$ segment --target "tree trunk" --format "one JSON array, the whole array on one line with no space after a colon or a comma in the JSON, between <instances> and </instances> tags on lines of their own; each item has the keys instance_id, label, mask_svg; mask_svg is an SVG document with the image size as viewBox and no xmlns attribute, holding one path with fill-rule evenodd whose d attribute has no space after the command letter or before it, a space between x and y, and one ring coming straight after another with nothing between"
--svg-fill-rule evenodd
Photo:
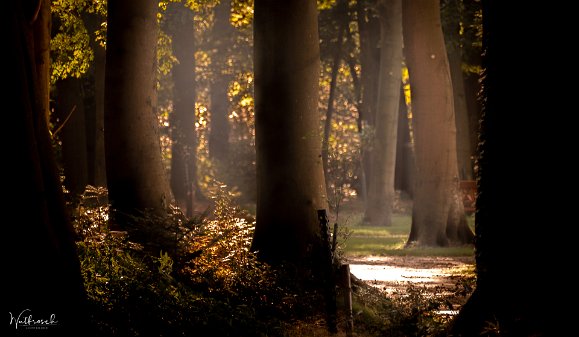
<instances>
[{"instance_id":1,"label":"tree trunk","mask_svg":"<svg viewBox=\"0 0 579 337\"><path fill-rule=\"evenodd\" d=\"M537 34L557 35L561 33L560 27L543 25L532 27L511 20L519 15L526 20L554 15L558 8L546 13L544 7L532 9L535 13L522 12L520 7L512 8L501 2L483 0L483 60L482 95L483 109L478 156L476 216L475 221L476 236L475 249L477 281L475 290L454 320L448 335L457 336L565 336L576 330L573 311L563 309L572 294L556 295L552 291L565 286L559 277L562 268L575 264L574 237L562 238L559 231L548 230L552 224L563 224L569 222L569 213L561 209L568 205L559 198L538 196L558 196L558 191L553 176L567 174L563 166L551 164L559 160L561 153L567 153L572 144L550 134L545 137L537 137L537 131L553 130L559 136L568 132L558 119L546 118L542 115L528 115L527 111L544 111L564 109L565 103L553 108L553 98L543 94L552 87L553 73L549 68L539 69L531 74L526 67L512 67L524 57L530 63L550 64L560 57L547 49L529 54L529 48ZM525 167L525 178L516 177L521 167ZM518 90L512 91L513 78L517 79ZM524 205L524 209L513 209L515 205ZM527 39L512 39L529 34ZM541 158L530 162L528 158ZM556 146L560 151L551 151Z\"/></svg>"},{"instance_id":2,"label":"tree trunk","mask_svg":"<svg viewBox=\"0 0 579 337\"><path fill-rule=\"evenodd\" d=\"M158 30L157 20L158 2L149 0L136 3L111 0L108 4L108 13L105 88L105 141L107 176L110 202L117 218L123 214L138 214L146 210L163 214L172 200L165 169L162 161L156 112L156 50Z\"/></svg>"},{"instance_id":3,"label":"tree trunk","mask_svg":"<svg viewBox=\"0 0 579 337\"><path fill-rule=\"evenodd\" d=\"M38 0L38 9L37 16L33 23L34 47L35 57L34 55L37 79L34 83L37 87L38 93L40 99L39 103L48 124L50 120L50 110L49 106L50 98L50 37L52 24L50 7L51 5L51 0Z\"/></svg>"},{"instance_id":4,"label":"tree trunk","mask_svg":"<svg viewBox=\"0 0 579 337\"><path fill-rule=\"evenodd\" d=\"M460 5L458 0L447 1L446 10L449 14L445 17L443 29L447 39L446 44L453 90L457 140L457 155L459 175L459 180L473 180L473 161L474 153L471 146L471 139L469 121L469 114L466 100L466 96L464 80L462 68L462 52L460 32L461 14Z\"/></svg>"},{"instance_id":5,"label":"tree trunk","mask_svg":"<svg viewBox=\"0 0 579 337\"><path fill-rule=\"evenodd\" d=\"M170 117L172 146L171 151L171 173L170 178L171 188L177 204L189 217L193 215L195 195L197 182L197 141L195 131L195 102L196 98L195 67L194 15L192 10L179 3L174 3L169 6L171 19L170 32L173 42L173 52L178 61L173 67L172 74L174 84L173 91L173 110Z\"/></svg>"},{"instance_id":6,"label":"tree trunk","mask_svg":"<svg viewBox=\"0 0 579 337\"><path fill-rule=\"evenodd\" d=\"M85 293L75 246L73 229L66 210L50 137L44 108L49 102L40 102L47 98L43 92L39 92L37 82L45 77L36 66L37 62L31 25L34 21L36 8L27 7L20 1L9 1L4 3L5 17L2 21L2 31L6 33L4 59L10 66L6 67L3 78L9 84L2 89L3 102L10 105L10 132L3 132L3 143L8 144L5 155L10 159L10 174L3 189L8 197L2 203L2 212L7 222L4 249L10 255L5 258L4 268L11 274L6 279L3 303L9 315L16 316L23 314L22 319L31 315L35 319L50 320L51 314L58 323L42 331L42 335L53 336L70 335L86 327ZM16 331L12 320L8 329L18 332L27 331L21 324Z\"/></svg>"},{"instance_id":7,"label":"tree trunk","mask_svg":"<svg viewBox=\"0 0 579 337\"><path fill-rule=\"evenodd\" d=\"M375 122L375 134L373 144L371 176L364 219L369 225L378 226L391 226L391 221L395 194L394 185L398 120L399 108L402 65L402 0L382 0L379 4L381 28L381 49L378 94Z\"/></svg>"},{"instance_id":8,"label":"tree trunk","mask_svg":"<svg viewBox=\"0 0 579 337\"><path fill-rule=\"evenodd\" d=\"M105 79L105 66L106 50L97 42L91 38L90 45L94 53L94 61L90 76L90 83L85 87L90 87L90 91L93 96L88 98L90 101L90 109L86 109L85 113L87 123L86 127L88 160L88 183L94 186L106 187L106 181L105 149L104 140L104 101ZM85 23L91 37L93 37L95 32L100 26L100 21L96 14L87 14L84 18Z\"/></svg>"},{"instance_id":9,"label":"tree trunk","mask_svg":"<svg viewBox=\"0 0 579 337\"><path fill-rule=\"evenodd\" d=\"M379 73L380 59L380 51L378 47L380 40L380 23L375 14L376 0L361 0L357 2L357 20L359 33L360 47L360 72L361 94L361 101L359 105L359 112L362 123L362 131L363 139L361 153L362 151L362 164L366 185L364 189L367 193L372 183L371 178L371 167L372 147L371 140L374 129L374 123L376 112L379 77L375 75Z\"/></svg>"},{"instance_id":10,"label":"tree trunk","mask_svg":"<svg viewBox=\"0 0 579 337\"><path fill-rule=\"evenodd\" d=\"M456 130L451 79L440 19L439 0L421 0L419 1L405 1L403 7L405 53L410 77L416 164L413 217L408 243L423 246L446 246L451 243L447 231L454 233L471 231L461 228L467 224L460 219L465 217L464 210L460 215L460 205L456 205L458 188L458 172L456 148ZM465 241L461 240L457 243L467 243L469 238L464 237Z\"/></svg>"},{"instance_id":11,"label":"tree trunk","mask_svg":"<svg viewBox=\"0 0 579 337\"><path fill-rule=\"evenodd\" d=\"M213 78L210 90L210 101L211 107L210 114L210 129L208 145L210 157L222 165L226 163L229 157L229 136L230 128L228 114L229 116L229 103L228 90L231 77L227 68L227 61L230 54L229 47L232 42L233 27L230 23L231 1L221 1L215 8L215 19L212 33L212 37L214 45L214 53L212 58Z\"/></svg>"},{"instance_id":12,"label":"tree trunk","mask_svg":"<svg viewBox=\"0 0 579 337\"><path fill-rule=\"evenodd\" d=\"M413 197L414 177L414 172L415 168L414 159L414 153L413 146L410 135L410 122L408 116L408 110L406 104L403 88L401 85L398 122L396 159L395 178L395 189L406 193L409 197Z\"/></svg>"},{"instance_id":13,"label":"tree trunk","mask_svg":"<svg viewBox=\"0 0 579 337\"><path fill-rule=\"evenodd\" d=\"M335 11L337 12L336 16L339 21L339 27L334 51L330 83L328 102L324 124L322 143L322 159L324 170L326 188L328 188L327 194L330 195L335 194L331 187L329 164L329 142L332 129L332 122L334 110L334 105L336 93L338 72L342 59L342 49L344 33L348 23L347 8L347 2L341 0L336 5Z\"/></svg>"},{"instance_id":14,"label":"tree trunk","mask_svg":"<svg viewBox=\"0 0 579 337\"><path fill-rule=\"evenodd\" d=\"M318 107L320 60L316 2L308 0L281 1L273 0L256 0L255 5L254 36L256 152L257 156L257 202L256 227L252 249L259 252L260 258L275 263L286 261L301 263L319 238L319 227L316 210L327 209L321 153Z\"/></svg>"},{"instance_id":15,"label":"tree trunk","mask_svg":"<svg viewBox=\"0 0 579 337\"><path fill-rule=\"evenodd\" d=\"M61 161L65 176L64 183L65 186L75 197L83 193L88 182L87 141L85 124L85 112L80 80L76 78L67 78L56 82L57 92L55 117L58 117L57 129L55 131L54 136L61 140Z\"/></svg>"}]
</instances>

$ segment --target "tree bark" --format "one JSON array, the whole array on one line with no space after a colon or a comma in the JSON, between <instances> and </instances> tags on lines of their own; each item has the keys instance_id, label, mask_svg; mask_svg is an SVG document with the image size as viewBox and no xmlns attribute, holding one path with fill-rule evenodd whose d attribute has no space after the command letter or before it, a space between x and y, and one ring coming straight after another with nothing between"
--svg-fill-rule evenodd
<instances>
[{"instance_id":1,"label":"tree bark","mask_svg":"<svg viewBox=\"0 0 579 337\"><path fill-rule=\"evenodd\" d=\"M158 31L157 17L158 5L156 1L149 0L136 3L111 0L108 4L108 13L105 88L105 141L107 176L110 202L118 221L123 214L141 214L144 210L163 214L172 200L166 173L161 156L156 109L156 50Z\"/></svg>"},{"instance_id":2,"label":"tree bark","mask_svg":"<svg viewBox=\"0 0 579 337\"><path fill-rule=\"evenodd\" d=\"M414 194L414 204L411 230L408 241L408 245L431 246L448 246L451 242L447 230L451 234L471 231L463 228L467 223L460 220L465 216L463 211L460 215L460 205L456 205L458 188L458 173L456 145L456 130L452 86L448 62L440 20L439 0L421 0L419 1L405 1L403 7L405 52L410 76L416 163L416 176ZM466 236L457 243L466 243L470 240Z\"/></svg>"},{"instance_id":3,"label":"tree bark","mask_svg":"<svg viewBox=\"0 0 579 337\"><path fill-rule=\"evenodd\" d=\"M473 180L473 163L474 153L471 146L471 130L469 122L469 113L466 100L465 86L462 68L462 46L460 34L461 14L460 5L458 0L447 1L446 8L448 15L446 15L443 27L444 32L447 39L446 43L453 90L457 140L456 141L459 176L459 180Z\"/></svg>"},{"instance_id":4,"label":"tree bark","mask_svg":"<svg viewBox=\"0 0 579 337\"><path fill-rule=\"evenodd\" d=\"M192 11L180 3L174 3L169 6L171 20L170 27L170 32L173 42L173 53L179 62L173 66L172 75L174 84L173 91L173 110L170 117L172 146L170 185L177 204L189 217L193 215L195 195L197 183L197 140L195 130L195 104L196 96L194 16Z\"/></svg>"},{"instance_id":5,"label":"tree bark","mask_svg":"<svg viewBox=\"0 0 579 337\"><path fill-rule=\"evenodd\" d=\"M414 172L415 168L414 159L414 151L410 133L410 122L408 116L408 110L406 104L403 88L401 85L398 122L396 159L395 178L395 189L406 193L409 197L413 197L414 179Z\"/></svg>"},{"instance_id":6,"label":"tree bark","mask_svg":"<svg viewBox=\"0 0 579 337\"><path fill-rule=\"evenodd\" d=\"M106 179L105 149L104 136L104 101L105 79L105 67L106 51L94 38L95 31L100 27L100 18L95 14L87 14L83 18L91 37L90 45L93 50L94 56L93 66L90 73L90 83L85 87L90 87L90 91L93 96L88 98L90 100L89 109L85 109L86 119L87 123L86 127L88 160L88 183L94 186L106 187Z\"/></svg>"},{"instance_id":7,"label":"tree bark","mask_svg":"<svg viewBox=\"0 0 579 337\"><path fill-rule=\"evenodd\" d=\"M537 137L537 131L554 130L558 136L568 132L559 120L538 115L530 116L526 111L548 111L553 108L553 98L542 94L550 89L553 82L536 79L553 79L552 70L544 68L530 74L527 68L512 67L519 59L525 58L532 63L553 63L560 56L547 49L529 54L528 49L534 42L537 34L561 34L560 27L542 25L531 27L512 20L519 15L525 20L553 15L560 9L530 8L522 12L520 7L512 8L499 1L483 1L483 58L482 97L483 107L477 163L478 167L475 227L476 289L453 321L449 334L456 337L490 335L513 336L564 336L575 330L574 311L562 309L570 297L553 295L553 290L562 285L559 268L574 264L574 237L562 238L559 231L546 230L548 224L567 223L569 213L560 210L567 205L559 198L540 198L536 196L559 195L552 176L566 174L565 169L552 163L560 160L560 153L567 153L572 143L561 142L561 137ZM523 165L528 178L514 178ZM518 90L512 91L513 78L517 79ZM513 209L514 205L525 205L518 212ZM542 158L530 165L529 158ZM562 152L552 151L553 147L559 147ZM528 35L528 40L514 38ZM564 109L564 103L554 109Z\"/></svg>"},{"instance_id":8,"label":"tree bark","mask_svg":"<svg viewBox=\"0 0 579 337\"><path fill-rule=\"evenodd\" d=\"M10 160L11 174L3 188L10 197L3 201L2 212L7 222L4 247L9 255L4 266L10 274L6 279L3 303L9 314L16 316L22 313L27 317L32 314L34 319L48 319L53 313L58 324L50 327L42 333L48 336L70 335L86 326L85 296L72 226L66 210L50 137L44 108L49 102L40 102L47 98L38 88L38 81L44 79L49 74L40 74L37 64L34 39L32 33L37 7L20 1L9 1L4 3L5 18L2 22L2 31L6 33L4 58L9 65L4 73L4 79L9 85L2 90L3 101L10 105L11 117L10 132L4 132L3 144L9 144L6 155ZM14 323L10 322L9 330L15 329Z\"/></svg>"},{"instance_id":9,"label":"tree bark","mask_svg":"<svg viewBox=\"0 0 579 337\"><path fill-rule=\"evenodd\" d=\"M347 2L342 0L337 3L335 11L337 12L336 16L339 21L338 33L333 57L328 102L324 124L322 143L322 159L324 170L326 188L331 189L329 178L331 173L329 170L329 142L332 129L332 122L334 111L334 105L336 93L338 72L342 59L342 49L344 33L348 23L347 8ZM327 194L329 195L333 192L328 189Z\"/></svg>"},{"instance_id":10,"label":"tree bark","mask_svg":"<svg viewBox=\"0 0 579 337\"><path fill-rule=\"evenodd\" d=\"M257 203L256 226L252 249L258 251L261 259L275 263L285 261L301 263L319 239L319 227L316 210L327 208L321 153L318 107L320 60L316 2L308 0L281 1L273 0L256 0L255 5L254 27L255 105L257 172Z\"/></svg>"},{"instance_id":11,"label":"tree bark","mask_svg":"<svg viewBox=\"0 0 579 337\"><path fill-rule=\"evenodd\" d=\"M360 45L360 70L361 100L359 104L359 111L362 127L363 142L362 143L362 167L364 170L365 183L364 189L367 193L372 183L370 178L372 165L371 161L373 144L369 141L374 130L374 122L376 113L379 76L378 78L380 59L380 51L378 47L380 40L380 23L375 12L376 0L361 0L357 2L357 17Z\"/></svg>"},{"instance_id":12,"label":"tree bark","mask_svg":"<svg viewBox=\"0 0 579 337\"><path fill-rule=\"evenodd\" d=\"M215 8L215 19L212 31L212 36L214 47L214 53L212 57L213 81L211 84L210 93L211 106L209 142L208 143L210 157L222 165L226 163L229 157L229 135L230 131L229 118L229 103L228 90L231 77L227 68L227 62L230 53L229 47L232 42L231 36L234 32L232 25L230 23L231 1L221 1Z\"/></svg>"},{"instance_id":13,"label":"tree bark","mask_svg":"<svg viewBox=\"0 0 579 337\"><path fill-rule=\"evenodd\" d=\"M395 194L394 185L398 120L399 108L402 65L402 0L381 0L379 4L381 31L379 83L375 122L375 135L373 143L372 166L364 220L370 225L377 226L391 226L391 221Z\"/></svg>"}]
</instances>

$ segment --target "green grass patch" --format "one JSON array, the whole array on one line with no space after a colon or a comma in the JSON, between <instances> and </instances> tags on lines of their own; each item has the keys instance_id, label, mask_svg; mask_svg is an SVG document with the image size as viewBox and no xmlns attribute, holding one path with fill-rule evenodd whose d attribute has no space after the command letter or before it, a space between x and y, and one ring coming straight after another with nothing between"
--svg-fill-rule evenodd
<instances>
[{"instance_id":1,"label":"green grass patch","mask_svg":"<svg viewBox=\"0 0 579 337\"><path fill-rule=\"evenodd\" d=\"M346 233L346 237L342 243L345 257L376 255L377 256L424 256L471 256L475 253L472 245L448 247L418 247L404 248L409 235L412 221L411 215L405 214L394 214L391 226L385 227L368 226L363 224L362 219L363 214L358 212L354 212L343 217L344 219L343 231ZM468 216L467 221L470 227L474 230L474 216Z\"/></svg>"}]
</instances>

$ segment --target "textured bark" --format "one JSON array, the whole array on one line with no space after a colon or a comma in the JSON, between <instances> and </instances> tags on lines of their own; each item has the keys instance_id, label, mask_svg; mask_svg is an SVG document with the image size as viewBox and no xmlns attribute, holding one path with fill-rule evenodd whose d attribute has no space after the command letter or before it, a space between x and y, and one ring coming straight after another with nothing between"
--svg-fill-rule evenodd
<instances>
[{"instance_id":1,"label":"textured bark","mask_svg":"<svg viewBox=\"0 0 579 337\"><path fill-rule=\"evenodd\" d=\"M149 0L136 3L111 0L108 4L108 14L105 87L105 141L107 176L110 203L116 215L140 213L147 210L163 214L172 200L166 173L161 156L156 109L156 49L158 30L157 20L158 2Z\"/></svg>"},{"instance_id":2,"label":"textured bark","mask_svg":"<svg viewBox=\"0 0 579 337\"><path fill-rule=\"evenodd\" d=\"M378 226L391 226L392 213L395 194L394 185L396 158L396 151L402 63L402 0L381 0L379 6L381 27L380 60L378 95L375 122L375 134L373 143L372 164L368 194L364 219L369 225Z\"/></svg>"},{"instance_id":3,"label":"textured bark","mask_svg":"<svg viewBox=\"0 0 579 337\"><path fill-rule=\"evenodd\" d=\"M197 183L197 141L195 131L195 101L196 97L195 66L194 14L191 10L180 3L174 3L169 6L171 20L170 27L170 32L173 42L173 53L179 62L173 66L172 75L174 84L173 91L173 110L170 117L172 146L170 185L177 204L189 217L193 215L195 195Z\"/></svg>"},{"instance_id":4,"label":"textured bark","mask_svg":"<svg viewBox=\"0 0 579 337\"><path fill-rule=\"evenodd\" d=\"M58 81L56 85L57 91L55 115L58 119L57 127L58 133L53 134L61 141L61 162L64 173L64 185L73 195L77 196L83 193L88 182L87 140L84 103L81 91L81 80L74 78L69 78Z\"/></svg>"},{"instance_id":5,"label":"textured bark","mask_svg":"<svg viewBox=\"0 0 579 337\"><path fill-rule=\"evenodd\" d=\"M447 233L469 232L465 222L460 221L464 216L464 211L460 215L460 205L457 205L458 173L456 146L456 130L451 79L440 19L439 0L421 0L419 1L405 1L403 7L405 52L410 77L416 164L413 217L408 243L425 246L448 246L455 235L449 237ZM461 240L457 243L465 243L470 241L465 237L465 241Z\"/></svg>"},{"instance_id":6,"label":"textured bark","mask_svg":"<svg viewBox=\"0 0 579 337\"><path fill-rule=\"evenodd\" d=\"M2 202L2 212L7 222L4 248L9 255L5 259L4 269L11 274L6 279L3 301L7 313L17 316L24 311L23 317L32 315L34 319L49 319L52 313L59 324L42 331L42 335L51 336L70 335L85 326L84 291L71 223L66 210L49 133L44 107L49 102L39 103L47 97L37 90L37 81L46 75L39 76L32 32L36 8L29 3L18 1L4 2L5 17L2 21L2 31L6 33L4 59L9 64L2 77L9 84L2 89L3 101L10 105L10 132L3 132L3 143L8 144L5 155L10 159L10 174L3 189L10 197ZM11 322L7 329L17 332L26 331L21 325L17 331Z\"/></svg>"},{"instance_id":7,"label":"textured bark","mask_svg":"<svg viewBox=\"0 0 579 337\"><path fill-rule=\"evenodd\" d=\"M277 263L283 261L302 262L319 237L317 209L327 209L321 153L318 106L320 60L316 2L308 0L281 1L273 0L256 0L255 5L254 30L255 100L257 171L257 207L255 236L252 249L259 251L260 258Z\"/></svg>"}]
</instances>

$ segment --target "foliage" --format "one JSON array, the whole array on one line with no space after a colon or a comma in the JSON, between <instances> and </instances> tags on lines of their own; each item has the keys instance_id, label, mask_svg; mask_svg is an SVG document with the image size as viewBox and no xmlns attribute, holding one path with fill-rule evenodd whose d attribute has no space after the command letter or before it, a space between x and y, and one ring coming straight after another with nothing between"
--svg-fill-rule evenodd
<instances>
[{"instance_id":1,"label":"foliage","mask_svg":"<svg viewBox=\"0 0 579 337\"><path fill-rule=\"evenodd\" d=\"M281 282L266 264L258 262L250 247L254 223L252 218L232 204L232 197L222 188L216 188L214 196L216 206L213 215L187 219L175 211L164 220L147 214L133 220L140 222L127 231L114 230L109 220L106 189L89 186L76 207L74 223L78 237L77 244L82 273L89 304L91 330L97 335L122 336L152 335L159 336L198 335L241 336L282 336L287 324L278 318L292 316L296 307L311 307L311 302L301 302L285 281ZM142 232L150 232L140 238L156 239L161 242L153 246L134 241L135 228ZM173 245L177 249L166 251L158 248Z\"/></svg>"},{"instance_id":2,"label":"foliage","mask_svg":"<svg viewBox=\"0 0 579 337\"><path fill-rule=\"evenodd\" d=\"M54 22L54 26L57 27L56 33L52 36L50 45L51 51L51 83L55 83L59 79L65 79L69 77L79 78L88 71L94 59L94 55L91 46L91 38L104 46L106 33L106 1L90 0L56 0L51 2L51 10ZM84 21L90 16L97 16L102 23L92 32L87 29Z\"/></svg>"}]
</instances>

